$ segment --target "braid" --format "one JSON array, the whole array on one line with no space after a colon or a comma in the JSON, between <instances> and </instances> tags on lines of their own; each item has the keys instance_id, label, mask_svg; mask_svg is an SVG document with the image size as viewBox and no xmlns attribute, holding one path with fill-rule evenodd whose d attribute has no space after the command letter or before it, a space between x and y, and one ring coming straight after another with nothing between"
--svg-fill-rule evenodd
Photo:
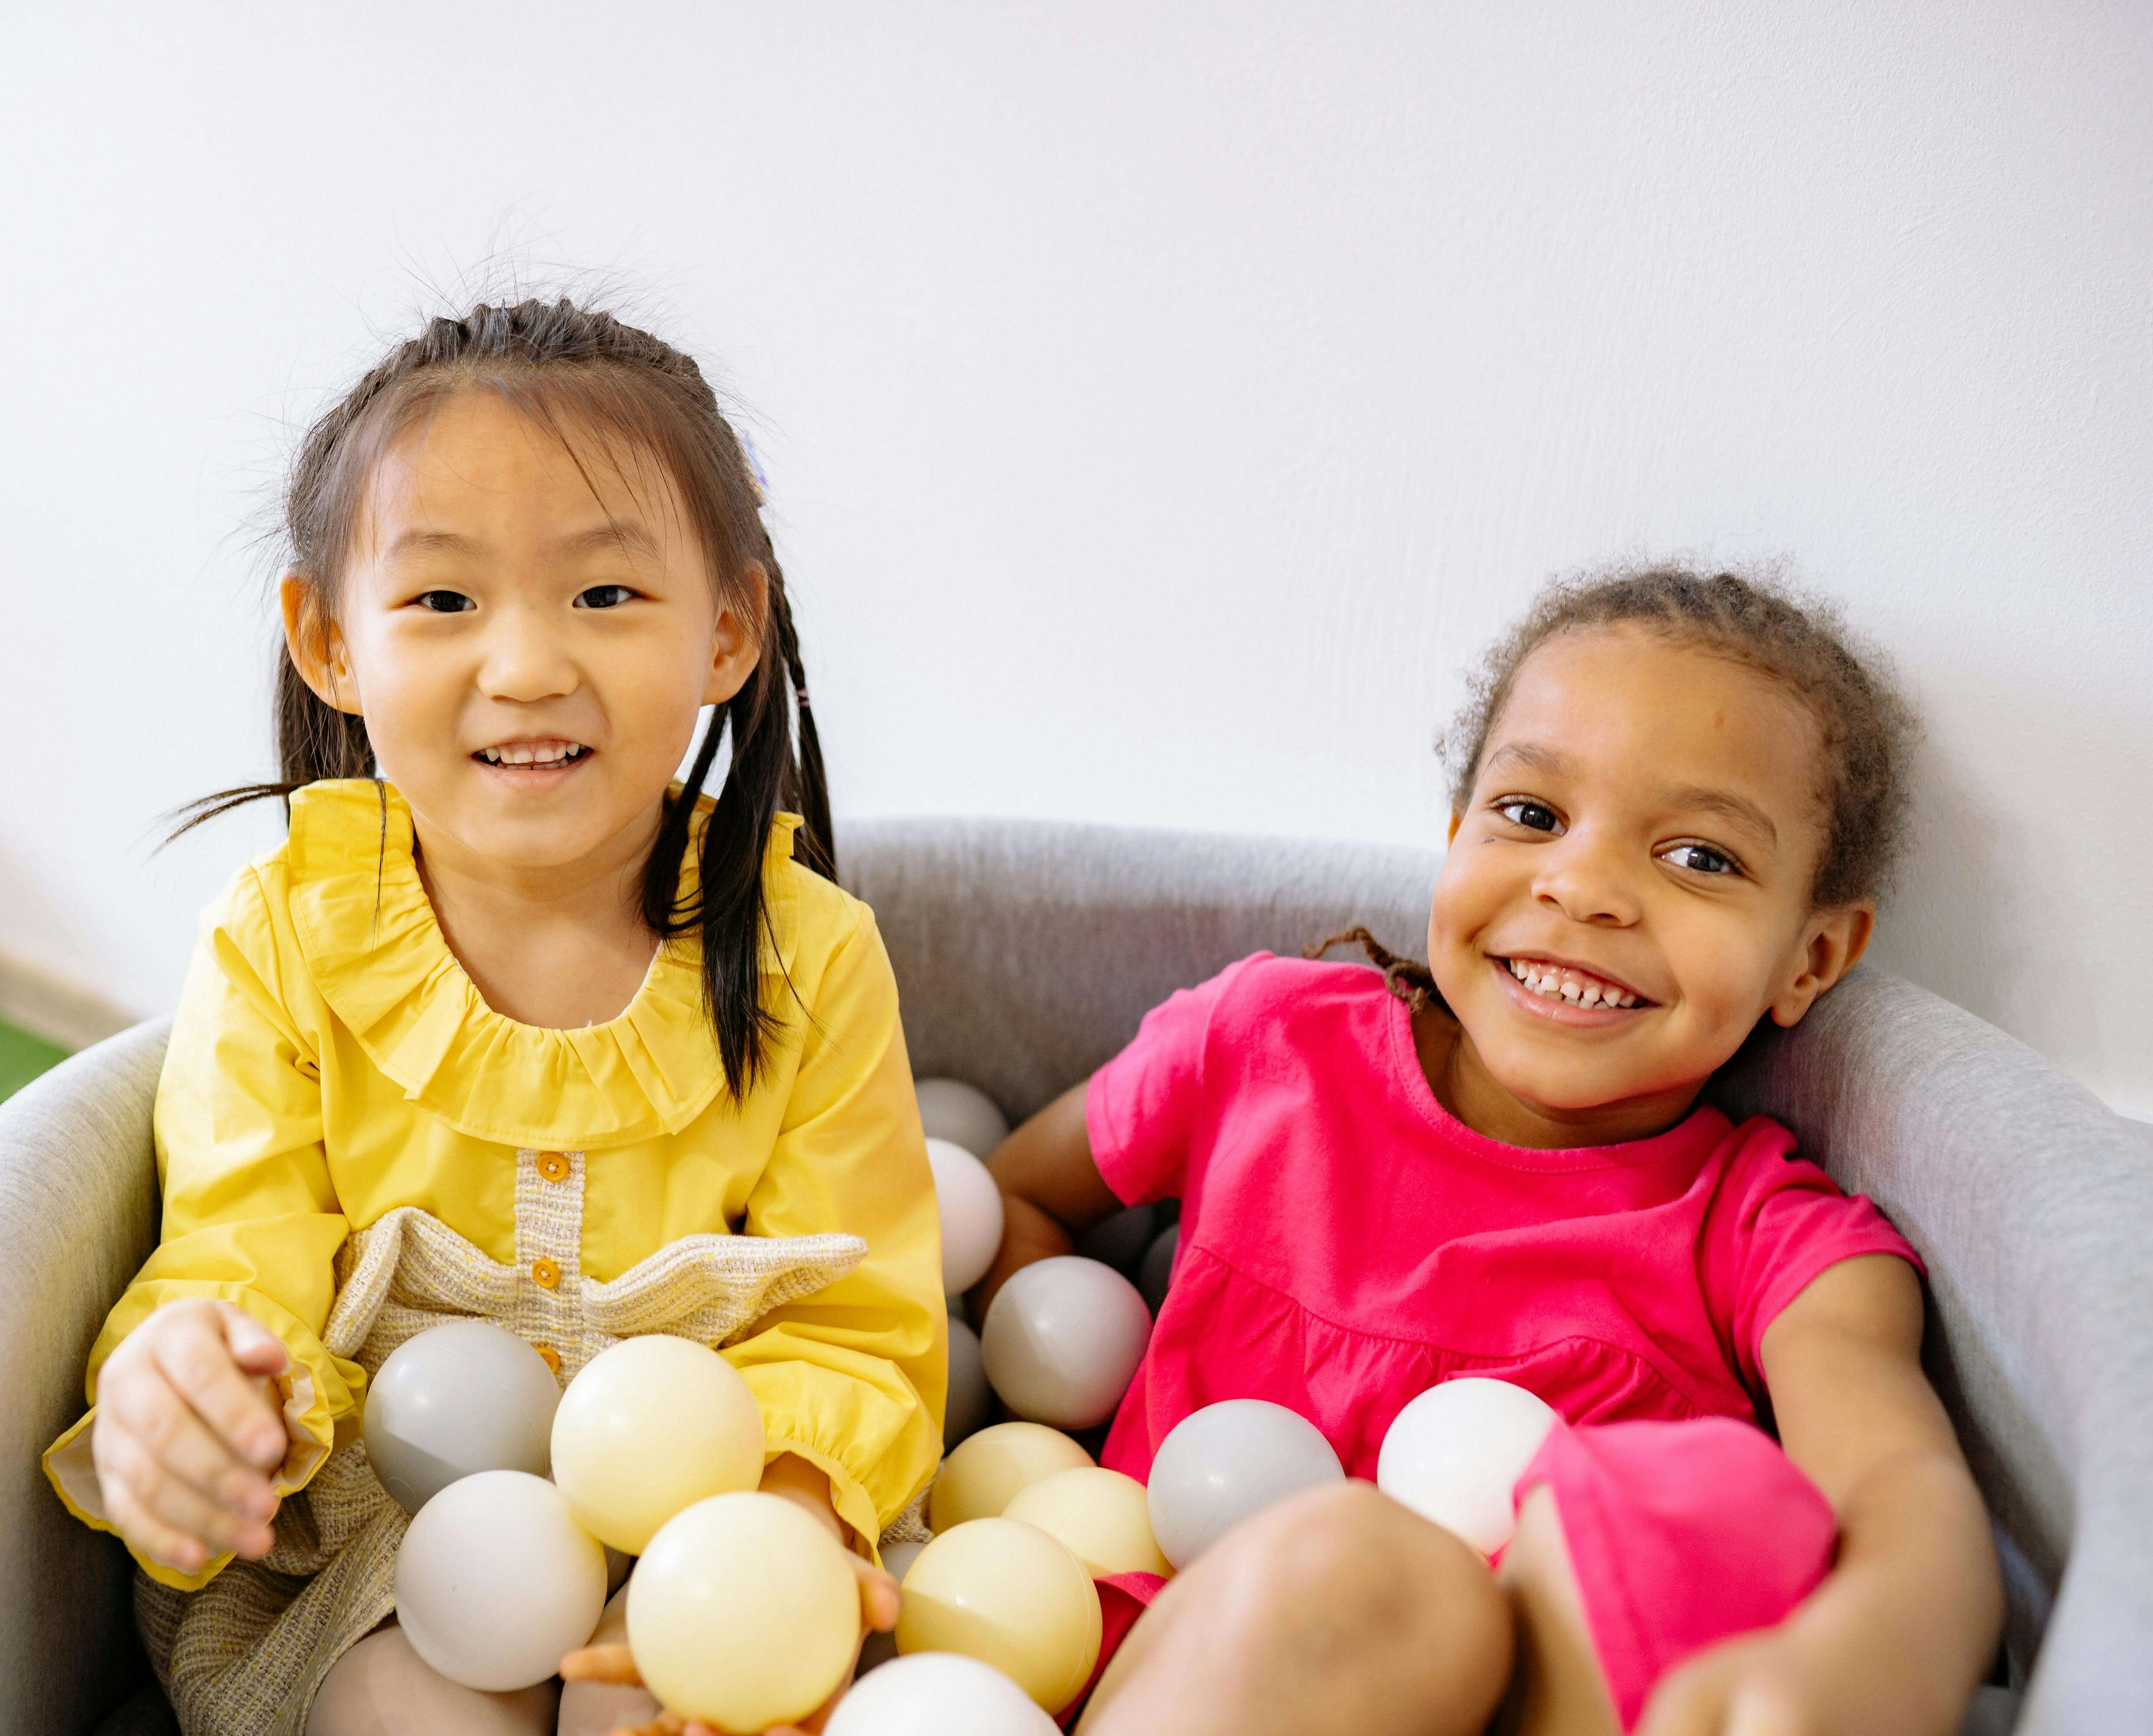
<instances>
[{"instance_id":1,"label":"braid","mask_svg":"<svg viewBox=\"0 0 2153 1736\"><path fill-rule=\"evenodd\" d=\"M1311 960L1320 959L1333 947L1350 942L1358 944L1373 964L1382 971L1387 989L1417 1014L1432 1004L1440 1007L1444 1004L1428 965L1393 953L1382 944L1364 925L1356 924L1304 949L1302 957Z\"/></svg>"}]
</instances>

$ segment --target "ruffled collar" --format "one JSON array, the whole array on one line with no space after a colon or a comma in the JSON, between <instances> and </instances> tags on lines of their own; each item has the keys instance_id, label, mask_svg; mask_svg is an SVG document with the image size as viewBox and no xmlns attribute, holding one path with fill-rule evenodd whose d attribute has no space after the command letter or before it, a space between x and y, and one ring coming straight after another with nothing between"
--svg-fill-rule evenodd
<instances>
[{"instance_id":1,"label":"ruffled collar","mask_svg":"<svg viewBox=\"0 0 2153 1736\"><path fill-rule=\"evenodd\" d=\"M471 1137L526 1148L602 1148L672 1133L695 1118L725 1087L722 1066L701 999L700 940L691 934L664 942L634 1000L612 1021L576 1030L525 1026L490 1008L449 947L418 873L410 808L391 785L365 780L317 781L293 794L288 848L290 907L304 960L316 985L371 1061L415 1103ZM795 890L788 871L797 816L780 814L772 832L763 870L774 944L765 936L765 970L788 970L796 943ZM694 893L697 853L692 843L683 865L681 896ZM699 805L696 838L713 805L706 796Z\"/></svg>"}]
</instances>

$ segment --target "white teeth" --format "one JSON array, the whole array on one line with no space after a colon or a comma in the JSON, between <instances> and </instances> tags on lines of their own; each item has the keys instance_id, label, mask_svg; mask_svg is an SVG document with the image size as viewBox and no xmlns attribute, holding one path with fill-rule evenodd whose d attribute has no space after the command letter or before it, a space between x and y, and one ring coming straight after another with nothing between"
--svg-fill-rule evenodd
<instances>
[{"instance_id":1,"label":"white teeth","mask_svg":"<svg viewBox=\"0 0 2153 1736\"><path fill-rule=\"evenodd\" d=\"M1588 984L1583 987L1578 997L1578 1004L1583 1007L1591 1007L1599 1004L1601 998L1601 992L1598 985Z\"/></svg>"},{"instance_id":2,"label":"white teeth","mask_svg":"<svg viewBox=\"0 0 2153 1736\"><path fill-rule=\"evenodd\" d=\"M1510 958L1504 962L1513 976L1531 992L1550 999L1561 999L1581 1007L1604 1006L1632 1008L1641 1005L1641 997L1596 980L1565 980L1562 968Z\"/></svg>"},{"instance_id":3,"label":"white teeth","mask_svg":"<svg viewBox=\"0 0 2153 1736\"><path fill-rule=\"evenodd\" d=\"M481 756L489 764L516 766L553 765L573 760L585 751L578 744L552 745L536 746L527 744L512 744L506 746L481 750Z\"/></svg>"}]
</instances>

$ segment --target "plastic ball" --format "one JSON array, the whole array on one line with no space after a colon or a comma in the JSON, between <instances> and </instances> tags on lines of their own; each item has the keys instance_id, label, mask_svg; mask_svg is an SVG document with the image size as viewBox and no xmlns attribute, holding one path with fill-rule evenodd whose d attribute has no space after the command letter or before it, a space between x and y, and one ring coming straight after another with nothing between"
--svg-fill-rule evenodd
<instances>
[{"instance_id":1,"label":"plastic ball","mask_svg":"<svg viewBox=\"0 0 2153 1736\"><path fill-rule=\"evenodd\" d=\"M568 1385L555 1417L552 1437L552 1474L578 1521L608 1545L639 1555L660 1526L686 1508L712 1495L756 1489L763 1471L765 1442L761 1413L746 1381L719 1353L691 1340L664 1334L626 1338L592 1359Z\"/></svg>"},{"instance_id":2,"label":"plastic ball","mask_svg":"<svg viewBox=\"0 0 2153 1736\"><path fill-rule=\"evenodd\" d=\"M1128 1208L1111 1215L1090 1228L1076 1239L1074 1251L1084 1257L1092 1259L1127 1275L1134 1273L1158 1232L1156 1208L1148 1204Z\"/></svg>"},{"instance_id":3,"label":"plastic ball","mask_svg":"<svg viewBox=\"0 0 2153 1736\"><path fill-rule=\"evenodd\" d=\"M1511 1493L1556 1420L1556 1413L1539 1397L1510 1382L1481 1377L1446 1380L1415 1397L1398 1413L1386 1434L1378 1456L1377 1485L1383 1493L1490 1555L1507 1544L1515 1526Z\"/></svg>"},{"instance_id":4,"label":"plastic ball","mask_svg":"<svg viewBox=\"0 0 2153 1736\"><path fill-rule=\"evenodd\" d=\"M1040 1528L1070 1547L1095 1579L1122 1573L1143 1572L1170 1577L1173 1571L1152 1535L1145 1487L1124 1474L1092 1466L1061 1471L1027 1486L1010 1502L1003 1516Z\"/></svg>"},{"instance_id":5,"label":"plastic ball","mask_svg":"<svg viewBox=\"0 0 2153 1736\"><path fill-rule=\"evenodd\" d=\"M982 1427L990 1413L991 1397L985 1370L980 1339L969 1325L953 1312L949 1323L949 1380L944 1435L945 1452L952 1449Z\"/></svg>"},{"instance_id":6,"label":"plastic ball","mask_svg":"<svg viewBox=\"0 0 2153 1736\"><path fill-rule=\"evenodd\" d=\"M1240 1520L1301 1489L1345 1479L1336 1451L1311 1423L1285 1407L1262 1400L1235 1399L1204 1407L1188 1416L1166 1436L1153 1460L1148 1490L1148 1509L1154 1536L1167 1560L1181 1571Z\"/></svg>"},{"instance_id":7,"label":"plastic ball","mask_svg":"<svg viewBox=\"0 0 2153 1736\"><path fill-rule=\"evenodd\" d=\"M671 1519L650 1541L628 1585L627 1622L629 1648L647 1688L669 1708L730 1730L756 1731L809 1714L830 1698L852 1664L861 1633L858 1581L846 1552L827 1530L781 1496L741 1491L700 1501Z\"/></svg>"},{"instance_id":8,"label":"plastic ball","mask_svg":"<svg viewBox=\"0 0 2153 1736\"><path fill-rule=\"evenodd\" d=\"M1055 1736L1056 1724L1007 1676L976 1659L951 1652L928 1651L895 1661L849 1691L825 1728L825 1736Z\"/></svg>"},{"instance_id":9,"label":"plastic ball","mask_svg":"<svg viewBox=\"0 0 2153 1736\"><path fill-rule=\"evenodd\" d=\"M1000 1516L1022 1489L1056 1472L1093 1464L1092 1456L1074 1440L1054 1429L1025 1421L990 1426L970 1437L946 1458L929 1494L929 1525L937 1535L975 1519Z\"/></svg>"},{"instance_id":10,"label":"plastic ball","mask_svg":"<svg viewBox=\"0 0 2153 1736\"><path fill-rule=\"evenodd\" d=\"M916 1081L915 1088L924 1132L927 1138L946 1140L984 1159L1009 1134L1010 1124L993 1100L976 1087L955 1079L934 1078Z\"/></svg>"},{"instance_id":11,"label":"plastic ball","mask_svg":"<svg viewBox=\"0 0 2153 1736\"><path fill-rule=\"evenodd\" d=\"M574 1521L558 1489L542 1478L516 1470L491 1470L461 1478L440 1492L414 1516L401 1544L394 1567L394 1595L398 1621L415 1652L439 1674L475 1690L507 1693L552 1677L565 1654L586 1643L598 1623L607 1597L607 1566L603 1546Z\"/></svg>"},{"instance_id":12,"label":"plastic ball","mask_svg":"<svg viewBox=\"0 0 2153 1736\"><path fill-rule=\"evenodd\" d=\"M1138 1281L1139 1291L1155 1319L1162 1309L1169 1289L1178 1246L1179 1228L1178 1224L1168 1227L1152 1242L1138 1269Z\"/></svg>"},{"instance_id":13,"label":"plastic ball","mask_svg":"<svg viewBox=\"0 0 2153 1736\"><path fill-rule=\"evenodd\" d=\"M369 1383L364 1412L364 1436L369 1464L387 1492L408 1511L415 1513L443 1487L479 1472L506 1469L542 1477L548 1473L550 1433L562 1389L537 1350L512 1332L481 1320L450 1321L418 1333L391 1352Z\"/></svg>"},{"instance_id":14,"label":"plastic ball","mask_svg":"<svg viewBox=\"0 0 2153 1736\"><path fill-rule=\"evenodd\" d=\"M980 1338L987 1379L1006 1405L1019 1417L1069 1429L1087 1428L1111 1417L1132 1380L1148 1342L1153 1320L1135 1286L1113 1269L1076 1255L1044 1259L1020 1269L1003 1285L988 1311Z\"/></svg>"},{"instance_id":15,"label":"plastic ball","mask_svg":"<svg viewBox=\"0 0 2153 1736\"><path fill-rule=\"evenodd\" d=\"M980 1281L992 1264L1002 1240L1005 1207L1000 1189L984 1164L965 1148L948 1140L929 1138L927 1147L941 1222L943 1280L945 1295L957 1296Z\"/></svg>"},{"instance_id":16,"label":"plastic ball","mask_svg":"<svg viewBox=\"0 0 2153 1736\"><path fill-rule=\"evenodd\" d=\"M1091 1576L1068 1546L1032 1526L1005 1518L976 1520L936 1536L907 1574L896 1639L900 1657L923 1652L954 1652L978 1659L1004 1672L1044 1710L1056 1713L1081 1692L1096 1664L1102 1639L1102 1612Z\"/></svg>"}]
</instances>

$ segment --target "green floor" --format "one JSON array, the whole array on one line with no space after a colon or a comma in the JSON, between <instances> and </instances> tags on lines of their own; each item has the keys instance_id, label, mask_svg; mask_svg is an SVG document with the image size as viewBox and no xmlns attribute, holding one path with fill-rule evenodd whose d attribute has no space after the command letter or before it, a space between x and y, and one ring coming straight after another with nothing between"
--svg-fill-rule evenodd
<instances>
[{"instance_id":1,"label":"green floor","mask_svg":"<svg viewBox=\"0 0 2153 1736\"><path fill-rule=\"evenodd\" d=\"M69 1051L7 1024L0 1022L0 1100L4 1098L65 1057Z\"/></svg>"}]
</instances>

